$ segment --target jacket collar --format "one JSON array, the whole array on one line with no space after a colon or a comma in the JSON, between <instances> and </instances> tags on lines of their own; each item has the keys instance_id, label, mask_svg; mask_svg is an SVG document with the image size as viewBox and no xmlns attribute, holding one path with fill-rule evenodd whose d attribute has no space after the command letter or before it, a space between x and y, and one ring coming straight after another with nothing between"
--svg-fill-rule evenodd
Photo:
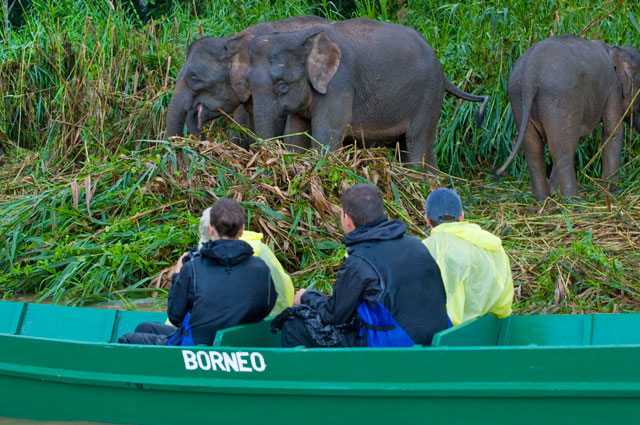
<instances>
[{"instance_id":1,"label":"jacket collar","mask_svg":"<svg viewBox=\"0 0 640 425\"><path fill-rule=\"evenodd\" d=\"M349 246L366 241L378 241L394 239L403 236L407 227L406 223L399 220L389 220L386 214L378 219L360 226L355 229L344 237L344 245Z\"/></svg>"},{"instance_id":2,"label":"jacket collar","mask_svg":"<svg viewBox=\"0 0 640 425\"><path fill-rule=\"evenodd\" d=\"M215 241L205 242L200 250L201 255L208 258L217 263L226 266L232 266L242 262L249 258L253 255L253 250L250 245L243 241L239 240L220 239Z\"/></svg>"}]
</instances>

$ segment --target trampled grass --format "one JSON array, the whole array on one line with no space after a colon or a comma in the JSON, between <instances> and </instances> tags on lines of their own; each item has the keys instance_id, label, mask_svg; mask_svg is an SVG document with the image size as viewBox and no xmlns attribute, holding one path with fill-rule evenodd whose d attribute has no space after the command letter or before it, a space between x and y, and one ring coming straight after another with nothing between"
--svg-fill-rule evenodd
<instances>
[{"instance_id":1,"label":"trampled grass","mask_svg":"<svg viewBox=\"0 0 640 425\"><path fill-rule=\"evenodd\" d=\"M533 43L553 34L587 31L586 36L621 45L640 45L640 6L634 2L587 2L551 0L450 3L429 0L404 2L354 1L352 7L357 15L406 24L423 33L435 50L448 77L465 91L492 96L482 129L474 128L473 115L479 105L445 97L436 146L439 168L446 174L438 183L391 160L392 151L289 154L271 144L248 151L218 144L230 123L222 118L210 131L211 143L154 141L163 137L165 111L188 44L200 35L229 35L254 23L306 13L323 14L334 19L350 16L331 2L245 0L204 2L196 12L191 2L174 2L168 14L143 23L115 3L36 0L24 26L0 33L0 146L9 153L0 159L0 293L6 298L28 293L57 302L86 303L124 298L147 297L155 291L156 278L180 253L196 242L196 225L200 212L218 197L231 195L243 201L253 230L261 230L298 285L328 290L342 255L340 225L335 216L338 195L347 183L374 181L384 190L388 214L411 221L411 232L423 238L422 204L430 189L438 184L456 187L464 200L468 217L501 236L512 259L517 289L517 312L601 312L637 310L640 231L638 136L626 130L621 192L607 198L591 180L599 175L599 160L589 164L598 151L599 131L581 143L576 164L583 187L578 198L567 200L556 195L541 204L533 200L522 153L516 158L503 181L490 180L490 168L505 161L516 135L506 96L508 74L517 57Z\"/></svg>"}]
</instances>

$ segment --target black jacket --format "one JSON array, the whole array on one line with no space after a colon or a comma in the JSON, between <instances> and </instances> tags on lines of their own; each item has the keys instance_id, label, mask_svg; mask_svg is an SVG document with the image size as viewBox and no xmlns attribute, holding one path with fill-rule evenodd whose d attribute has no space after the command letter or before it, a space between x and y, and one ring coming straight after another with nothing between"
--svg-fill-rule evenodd
<instances>
[{"instance_id":1,"label":"black jacket","mask_svg":"<svg viewBox=\"0 0 640 425\"><path fill-rule=\"evenodd\" d=\"M253 251L248 243L238 240L222 239L205 243L198 253L194 254L192 259L184 264L179 274L173 274L173 281L168 298L168 317L175 326L180 326L187 312L191 311L190 324L195 343L211 345L218 330L245 323L258 322L268 315L275 303L277 296L268 266L259 258L253 256Z\"/></svg>"},{"instance_id":2,"label":"black jacket","mask_svg":"<svg viewBox=\"0 0 640 425\"><path fill-rule=\"evenodd\" d=\"M345 236L344 242L347 247L347 255L340 268L333 290L333 296L328 298L317 291L307 291L302 298L302 302L316 309L326 324L338 324L347 322L355 314L360 301L365 300L372 305L379 301L387 308L398 323L417 344L430 344L434 333L447 328L446 307L446 296L439 268L427 249L418 239L405 234L406 224L398 220L388 220L385 216L377 220L360 226ZM383 299L377 299L381 293L381 278L386 288ZM358 345L359 337L353 334L354 345Z\"/></svg>"}]
</instances>

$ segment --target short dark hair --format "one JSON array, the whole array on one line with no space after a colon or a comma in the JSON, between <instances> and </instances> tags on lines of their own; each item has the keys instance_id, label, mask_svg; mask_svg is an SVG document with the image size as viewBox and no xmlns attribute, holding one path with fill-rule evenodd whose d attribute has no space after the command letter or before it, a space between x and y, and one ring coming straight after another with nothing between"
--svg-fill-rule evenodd
<instances>
[{"instance_id":1,"label":"short dark hair","mask_svg":"<svg viewBox=\"0 0 640 425\"><path fill-rule=\"evenodd\" d=\"M378 219L384 215L384 208L382 198L380 192L376 186L369 184L357 184L348 188L341 196L341 205L343 212L352 218L355 228Z\"/></svg>"},{"instance_id":2,"label":"short dark hair","mask_svg":"<svg viewBox=\"0 0 640 425\"><path fill-rule=\"evenodd\" d=\"M244 223L245 216L242 208L239 203L232 199L224 198L215 202L211 208L210 213L210 223L215 229L220 237L236 239Z\"/></svg>"}]
</instances>

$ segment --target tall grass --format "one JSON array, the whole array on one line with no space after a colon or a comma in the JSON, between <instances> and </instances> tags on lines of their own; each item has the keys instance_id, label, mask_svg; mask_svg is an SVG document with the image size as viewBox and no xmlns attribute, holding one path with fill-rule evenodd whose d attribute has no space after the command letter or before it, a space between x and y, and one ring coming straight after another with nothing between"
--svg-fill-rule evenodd
<instances>
[{"instance_id":1,"label":"tall grass","mask_svg":"<svg viewBox=\"0 0 640 425\"><path fill-rule=\"evenodd\" d=\"M218 197L232 195L242 200L254 229L263 231L298 286L311 286L328 290L341 256L339 223L330 214L345 183L375 181L384 191L388 213L412 221L411 232L422 237L421 205L430 188L423 175L387 161L385 152L377 152L369 159L361 152L348 152L335 156L313 153L308 156L286 154L268 147L248 153L225 145L204 145L192 142L161 143L166 108L188 44L202 35L226 36L259 22L313 12L335 20L358 15L411 26L423 34L435 50L449 79L466 91L491 96L483 127L476 130L472 118L479 105L445 97L435 148L440 169L448 175L441 184L454 185L462 194L470 217L502 236L513 261L521 311L610 311L636 308L638 272L638 137L626 130L621 194L617 198L604 197L591 180L599 175L599 160L586 167L598 150L599 130L582 142L577 155L579 178L584 187L578 200L551 199L541 205L531 198L524 159L519 155L502 182L490 181L489 170L506 159L516 135L506 94L509 72L518 56L534 43L552 34L579 33L594 21L586 36L619 45L640 45L640 6L635 2L580 2L576 0L486 1L449 3L433 0L403 2L358 0L347 7L340 2L293 0L219 0L207 2L174 2L167 13L144 23L120 7L120 2L91 2L35 0L23 27L0 30L0 146L9 153L0 159L0 294L6 297L27 293L59 302L86 303L122 297L144 297L157 290L155 280L178 254L195 242L195 223L200 212ZM219 141L230 124L221 118L210 133ZM314 191L309 185L318 176Z\"/></svg>"}]
</instances>

